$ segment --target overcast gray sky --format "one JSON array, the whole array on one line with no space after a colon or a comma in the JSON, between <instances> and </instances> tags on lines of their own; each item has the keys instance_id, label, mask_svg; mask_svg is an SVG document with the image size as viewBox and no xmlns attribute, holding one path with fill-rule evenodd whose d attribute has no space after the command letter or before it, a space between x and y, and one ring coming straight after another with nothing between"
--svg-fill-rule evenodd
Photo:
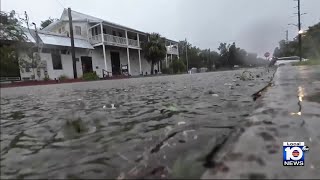
<instances>
[{"instance_id":1,"label":"overcast gray sky","mask_svg":"<svg viewBox=\"0 0 320 180\"><path fill-rule=\"evenodd\" d=\"M295 15L297 2L293 0L1 0L1 11L7 11L14 10L22 15L25 10L29 14L30 20L38 24L43 20L49 17L59 18L63 10L63 7L70 7L74 10L143 31L148 32L157 32L170 39L177 40L182 40L186 37L189 42L201 48L209 48L216 50L220 42L231 42L235 41L237 45L251 52L256 52L260 55L267 51L273 52L274 47L277 45L279 40L285 38L285 31L289 29L289 38L293 38L297 30L294 26L288 26L287 23L297 23L297 18ZM305 28L320 21L320 0L301 0L301 11L309 14L302 15L302 27Z\"/></svg>"}]
</instances>

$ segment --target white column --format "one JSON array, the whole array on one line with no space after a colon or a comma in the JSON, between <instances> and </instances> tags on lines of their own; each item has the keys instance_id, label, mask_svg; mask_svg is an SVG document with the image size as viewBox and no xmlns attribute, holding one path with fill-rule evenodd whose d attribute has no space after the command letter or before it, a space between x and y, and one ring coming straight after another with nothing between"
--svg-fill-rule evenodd
<instances>
[{"instance_id":1,"label":"white column","mask_svg":"<svg viewBox=\"0 0 320 180\"><path fill-rule=\"evenodd\" d=\"M170 40L170 51L172 49L171 45L172 45ZM171 63L173 59L172 58L172 53L170 53L171 55Z\"/></svg>"},{"instance_id":2,"label":"white column","mask_svg":"<svg viewBox=\"0 0 320 180\"><path fill-rule=\"evenodd\" d=\"M138 51L139 61L140 75L142 72L141 59L140 48L140 44L139 35L137 32L137 39L139 48Z\"/></svg>"},{"instance_id":3,"label":"white column","mask_svg":"<svg viewBox=\"0 0 320 180\"><path fill-rule=\"evenodd\" d=\"M130 62L130 58L128 44L128 39L127 30L125 30L126 39L127 47L127 51L128 65L128 73L131 74Z\"/></svg>"},{"instance_id":4,"label":"white column","mask_svg":"<svg viewBox=\"0 0 320 180\"><path fill-rule=\"evenodd\" d=\"M104 40L103 27L102 23L100 23L101 31L101 39L103 44L104 44Z\"/></svg>"},{"instance_id":5,"label":"white column","mask_svg":"<svg viewBox=\"0 0 320 180\"><path fill-rule=\"evenodd\" d=\"M86 24L87 34L87 39L89 42L89 30L88 23L89 25L88 21L88 19Z\"/></svg>"},{"instance_id":6,"label":"white column","mask_svg":"<svg viewBox=\"0 0 320 180\"><path fill-rule=\"evenodd\" d=\"M103 43L102 47L103 45L103 53L105 66L105 70L108 71L107 66L106 54L105 50L106 52L105 48L105 44Z\"/></svg>"},{"instance_id":7,"label":"white column","mask_svg":"<svg viewBox=\"0 0 320 180\"><path fill-rule=\"evenodd\" d=\"M161 61L159 61L158 64L158 73L161 72L161 66L160 68L161 64L160 66Z\"/></svg>"},{"instance_id":8,"label":"white column","mask_svg":"<svg viewBox=\"0 0 320 180\"><path fill-rule=\"evenodd\" d=\"M104 40L103 30L103 26L101 22L100 24L101 28L101 34L102 38L101 36L102 40L103 52L105 67L105 70L108 71L107 66L106 54Z\"/></svg>"},{"instance_id":9,"label":"white column","mask_svg":"<svg viewBox=\"0 0 320 180\"><path fill-rule=\"evenodd\" d=\"M166 68L168 68L167 55L166 53L165 63L166 61Z\"/></svg>"},{"instance_id":10,"label":"white column","mask_svg":"<svg viewBox=\"0 0 320 180\"><path fill-rule=\"evenodd\" d=\"M178 53L177 56L178 60L179 58L179 46L180 45L176 44Z\"/></svg>"}]
</instances>

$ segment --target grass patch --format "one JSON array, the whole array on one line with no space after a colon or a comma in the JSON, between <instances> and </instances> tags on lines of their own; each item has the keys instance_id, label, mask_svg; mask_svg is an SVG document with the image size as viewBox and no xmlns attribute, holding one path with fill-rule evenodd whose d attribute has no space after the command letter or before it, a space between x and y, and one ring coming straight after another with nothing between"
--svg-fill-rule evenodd
<instances>
[{"instance_id":1,"label":"grass patch","mask_svg":"<svg viewBox=\"0 0 320 180\"><path fill-rule=\"evenodd\" d=\"M68 76L64 75L60 75L58 79L61 81L68 80L69 79Z\"/></svg>"},{"instance_id":2,"label":"grass patch","mask_svg":"<svg viewBox=\"0 0 320 180\"><path fill-rule=\"evenodd\" d=\"M46 76L45 76L43 80L46 81L47 81L51 80L48 75Z\"/></svg>"},{"instance_id":3,"label":"grass patch","mask_svg":"<svg viewBox=\"0 0 320 180\"><path fill-rule=\"evenodd\" d=\"M311 59L307 61L295 62L293 62L292 65L295 66L310 65L320 65L320 59L315 60L317 59Z\"/></svg>"},{"instance_id":4,"label":"grass patch","mask_svg":"<svg viewBox=\"0 0 320 180\"><path fill-rule=\"evenodd\" d=\"M83 74L83 75L82 79L88 81L100 80L99 79L99 78L97 74L95 73L97 72L89 72L91 73L87 73Z\"/></svg>"}]
</instances>

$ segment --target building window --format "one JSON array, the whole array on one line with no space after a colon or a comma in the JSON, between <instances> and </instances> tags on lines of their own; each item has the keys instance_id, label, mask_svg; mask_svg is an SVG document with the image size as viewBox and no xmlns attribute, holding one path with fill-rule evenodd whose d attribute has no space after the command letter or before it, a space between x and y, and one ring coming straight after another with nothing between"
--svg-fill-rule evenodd
<instances>
[{"instance_id":1,"label":"building window","mask_svg":"<svg viewBox=\"0 0 320 180\"><path fill-rule=\"evenodd\" d=\"M95 35L98 35L98 27L96 25L95 30Z\"/></svg>"},{"instance_id":2,"label":"building window","mask_svg":"<svg viewBox=\"0 0 320 180\"><path fill-rule=\"evenodd\" d=\"M103 27L103 34L107 34L106 31L105 27L104 29Z\"/></svg>"},{"instance_id":3,"label":"building window","mask_svg":"<svg viewBox=\"0 0 320 180\"><path fill-rule=\"evenodd\" d=\"M116 31L113 30L112 32L113 36L116 36Z\"/></svg>"},{"instance_id":4,"label":"building window","mask_svg":"<svg viewBox=\"0 0 320 180\"><path fill-rule=\"evenodd\" d=\"M98 27L93 27L95 28L92 28L91 33L92 31L92 36L98 35Z\"/></svg>"},{"instance_id":5,"label":"building window","mask_svg":"<svg viewBox=\"0 0 320 180\"><path fill-rule=\"evenodd\" d=\"M55 52L51 54L53 67L54 70L62 70L62 66L61 55L59 53Z\"/></svg>"},{"instance_id":6,"label":"building window","mask_svg":"<svg viewBox=\"0 0 320 180\"><path fill-rule=\"evenodd\" d=\"M62 49L61 51L61 55L62 54L68 55L69 53L68 49Z\"/></svg>"},{"instance_id":7,"label":"building window","mask_svg":"<svg viewBox=\"0 0 320 180\"><path fill-rule=\"evenodd\" d=\"M81 27L79 26L75 26L75 34L77 35L81 35Z\"/></svg>"},{"instance_id":8,"label":"building window","mask_svg":"<svg viewBox=\"0 0 320 180\"><path fill-rule=\"evenodd\" d=\"M30 67L28 64L25 68L26 73L27 72L31 72Z\"/></svg>"},{"instance_id":9,"label":"building window","mask_svg":"<svg viewBox=\"0 0 320 180\"><path fill-rule=\"evenodd\" d=\"M51 50L47 48L43 48L42 51L42 53L50 53L51 51Z\"/></svg>"},{"instance_id":10,"label":"building window","mask_svg":"<svg viewBox=\"0 0 320 180\"><path fill-rule=\"evenodd\" d=\"M121 32L118 32L119 37L123 37Z\"/></svg>"}]
</instances>

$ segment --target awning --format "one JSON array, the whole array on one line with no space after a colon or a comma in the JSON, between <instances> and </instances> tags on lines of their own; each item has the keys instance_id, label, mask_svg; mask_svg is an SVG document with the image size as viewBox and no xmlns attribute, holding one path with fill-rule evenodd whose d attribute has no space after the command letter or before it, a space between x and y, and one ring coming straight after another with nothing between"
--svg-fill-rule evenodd
<instances>
[{"instance_id":1,"label":"awning","mask_svg":"<svg viewBox=\"0 0 320 180\"><path fill-rule=\"evenodd\" d=\"M54 35L46 34L39 34L39 36L42 41L45 45L51 45L62 46L71 47L71 41L69 37L58 36ZM74 39L74 46L77 48L94 49L92 45L87 41L83 39Z\"/></svg>"}]
</instances>

